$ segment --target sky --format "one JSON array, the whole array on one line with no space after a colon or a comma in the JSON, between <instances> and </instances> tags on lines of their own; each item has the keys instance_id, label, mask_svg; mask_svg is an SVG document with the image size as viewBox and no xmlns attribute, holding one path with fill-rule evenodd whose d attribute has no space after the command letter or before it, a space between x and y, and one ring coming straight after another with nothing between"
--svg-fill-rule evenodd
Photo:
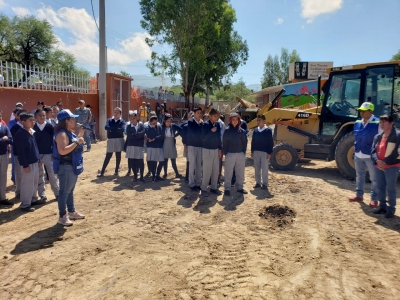
<instances>
[{"instance_id":1,"label":"sky","mask_svg":"<svg viewBox=\"0 0 400 300\"><path fill-rule=\"evenodd\" d=\"M273 56L280 53L282 47L292 50L296 49L303 61L323 62L332 61L335 66L372 62L387 61L400 50L400 40L398 30L398 14L400 10L400 0L246 0L230 0L231 4L236 11L237 19L235 29L247 41L249 49L249 58L245 65L240 67L231 80L236 83L241 77L247 85L259 84L263 73L263 65L269 54ZM11 17L17 15L32 15L50 22L59 41L58 47L71 53L76 57L78 66L87 69L93 74L98 73L98 32L94 19L98 20L99 0L93 0L94 17L93 18L91 0L0 0L0 12ZM151 75L146 65L152 50L159 52L168 51L168 47L159 45L152 49L145 43L145 38L149 36L141 27L140 22L141 18L139 0L106 0L106 37L108 52L108 71L117 73L123 70L132 75Z\"/></svg>"}]
</instances>

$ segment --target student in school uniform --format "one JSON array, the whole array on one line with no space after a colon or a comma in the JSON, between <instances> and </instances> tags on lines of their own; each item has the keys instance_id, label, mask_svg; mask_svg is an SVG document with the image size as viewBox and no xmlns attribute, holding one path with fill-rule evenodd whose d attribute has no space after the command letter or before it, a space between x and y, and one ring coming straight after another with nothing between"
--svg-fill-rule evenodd
<instances>
[{"instance_id":1,"label":"student in school uniform","mask_svg":"<svg viewBox=\"0 0 400 300\"><path fill-rule=\"evenodd\" d=\"M18 111L23 110L21 107L16 107L13 111L12 115L13 117L9 122L7 126L11 133L11 128L20 120L16 118L16 116ZM14 155L13 146L11 146L11 179L14 184L15 184L15 166Z\"/></svg>"},{"instance_id":2,"label":"student in school uniform","mask_svg":"<svg viewBox=\"0 0 400 300\"><path fill-rule=\"evenodd\" d=\"M163 147L164 137L164 133L162 129L162 126L158 124L158 119L154 116L150 118L149 125L145 129L146 136L147 142L147 160L153 177L152 180L155 181L164 180L160 176L164 161ZM158 167L156 166L158 161Z\"/></svg>"},{"instance_id":3,"label":"student in school uniform","mask_svg":"<svg viewBox=\"0 0 400 300\"><path fill-rule=\"evenodd\" d=\"M164 161L164 173L163 178L167 178L168 160L170 159L176 178L180 178L183 176L179 174L176 163L177 154L176 143L176 137L179 136L182 130L180 126L172 123L172 116L169 114L165 114L164 118L164 122L162 128L165 136L163 145Z\"/></svg>"},{"instance_id":4,"label":"student in school uniform","mask_svg":"<svg viewBox=\"0 0 400 300\"><path fill-rule=\"evenodd\" d=\"M221 194L218 190L219 158L222 157L221 128L219 121L218 123L219 115L219 111L213 108L209 111L209 119L204 122L202 128L201 134L202 148L202 152L203 172L202 179L201 192L203 196L208 197L208 193L207 188L211 180L210 188L210 192L219 195Z\"/></svg>"},{"instance_id":5,"label":"student in school uniform","mask_svg":"<svg viewBox=\"0 0 400 300\"><path fill-rule=\"evenodd\" d=\"M244 176L246 156L247 141L247 137L246 132L240 125L240 116L236 113L231 113L229 120L230 124L228 126L225 130L223 138L223 152L225 156L225 179L224 186L225 190L224 194L230 197L231 183L234 170L236 174L236 184L237 192L244 194L249 194L243 187L244 183Z\"/></svg>"},{"instance_id":6,"label":"student in school uniform","mask_svg":"<svg viewBox=\"0 0 400 300\"><path fill-rule=\"evenodd\" d=\"M182 142L184 147L183 156L184 157L186 158L186 164L185 179L185 183L188 183L189 181L189 162L187 152L187 123L192 117L193 119L194 114L191 110L187 115L187 120L180 126L181 128L181 132Z\"/></svg>"},{"instance_id":7,"label":"student in school uniform","mask_svg":"<svg viewBox=\"0 0 400 300\"><path fill-rule=\"evenodd\" d=\"M140 174L140 181L145 182L144 175L144 153L143 149L145 134L145 128L142 122L138 121L138 117L137 112L131 111L130 110L129 115L130 120L126 126L126 158L128 158L128 170L127 177L131 174L132 169L134 176L133 181L136 182L138 178L138 170Z\"/></svg>"},{"instance_id":8,"label":"student in school uniform","mask_svg":"<svg viewBox=\"0 0 400 300\"><path fill-rule=\"evenodd\" d=\"M114 116L106 121L105 128L107 131L107 145L106 156L101 170L96 177L103 177L108 164L114 152L115 152L116 156L116 165L114 175L118 175L119 168L121 159L121 153L124 149L125 142L124 138L124 134L126 123L121 117L122 110L118 106L114 110Z\"/></svg>"},{"instance_id":9,"label":"student in school uniform","mask_svg":"<svg viewBox=\"0 0 400 300\"><path fill-rule=\"evenodd\" d=\"M0 205L13 205L13 203L9 201L6 197L7 173L8 166L9 148L13 143L13 140L10 131L7 126L2 123L3 119L2 117L3 113L0 109Z\"/></svg>"},{"instance_id":10,"label":"student in school uniform","mask_svg":"<svg viewBox=\"0 0 400 300\"><path fill-rule=\"evenodd\" d=\"M58 106L56 105L52 107L52 113L51 124L52 124L54 128L58 125L58 121L57 116L58 112L60 111Z\"/></svg>"},{"instance_id":11,"label":"student in school uniform","mask_svg":"<svg viewBox=\"0 0 400 300\"><path fill-rule=\"evenodd\" d=\"M264 115L258 115L257 119L258 127L254 129L252 138L251 147L251 156L254 161L255 177L256 183L254 188L260 188L266 191L266 198L272 198L272 196L268 190L268 162L271 156L274 144L272 134L272 130L266 126L265 121L266 119Z\"/></svg>"},{"instance_id":12,"label":"student in school uniform","mask_svg":"<svg viewBox=\"0 0 400 300\"><path fill-rule=\"evenodd\" d=\"M20 114L20 121L24 128L19 129L15 135L14 140L14 145L16 146L18 159L20 165L21 173L20 202L21 201L20 209L27 212L32 212L35 210L32 206L37 205L45 204L45 200L38 200L37 196L39 173L38 163L40 159L38 148L36 141L33 135L34 133L33 127L34 127L34 115L26 112Z\"/></svg>"},{"instance_id":13,"label":"student in school uniform","mask_svg":"<svg viewBox=\"0 0 400 300\"><path fill-rule=\"evenodd\" d=\"M47 200L45 184L45 173L44 168L46 168L51 188L57 200L59 192L59 183L57 175L53 172L53 160L52 155L53 149L53 142L54 128L50 123L46 121L46 114L44 110L38 109L35 114L36 122L33 128L34 132L34 137L38 148L40 159L39 166L38 164L39 169L38 192L41 200Z\"/></svg>"},{"instance_id":14,"label":"student in school uniform","mask_svg":"<svg viewBox=\"0 0 400 300\"><path fill-rule=\"evenodd\" d=\"M185 149L188 155L189 163L189 187L193 190L201 190L202 162L202 147L203 145L201 139L201 129L203 124L202 115L202 109L199 107L193 108L194 116L192 119L188 121L187 126L187 138L186 136L187 149Z\"/></svg>"},{"instance_id":15,"label":"student in school uniform","mask_svg":"<svg viewBox=\"0 0 400 300\"><path fill-rule=\"evenodd\" d=\"M16 198L20 198L21 177L21 170L18 158L17 151L17 146L15 142L15 138L16 134L19 130L23 128L23 124L20 121L20 114L25 113L27 113L27 111L22 109L15 114L15 120L18 120L17 121L10 129L11 134L13 138L14 143L13 144L12 154L14 158L14 164L15 184L16 187L15 192L15 196Z\"/></svg>"}]
</instances>

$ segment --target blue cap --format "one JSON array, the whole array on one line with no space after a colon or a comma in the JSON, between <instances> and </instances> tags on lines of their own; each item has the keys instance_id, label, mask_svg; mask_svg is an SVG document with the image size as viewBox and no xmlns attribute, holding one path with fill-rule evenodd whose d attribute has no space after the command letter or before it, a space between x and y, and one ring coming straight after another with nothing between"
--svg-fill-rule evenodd
<instances>
[{"instance_id":1,"label":"blue cap","mask_svg":"<svg viewBox=\"0 0 400 300\"><path fill-rule=\"evenodd\" d=\"M68 109L63 109L65 110L61 110L57 115L57 117L58 121L59 121L69 118L76 118L80 116L78 115L76 115L72 114L70 110Z\"/></svg>"}]
</instances>

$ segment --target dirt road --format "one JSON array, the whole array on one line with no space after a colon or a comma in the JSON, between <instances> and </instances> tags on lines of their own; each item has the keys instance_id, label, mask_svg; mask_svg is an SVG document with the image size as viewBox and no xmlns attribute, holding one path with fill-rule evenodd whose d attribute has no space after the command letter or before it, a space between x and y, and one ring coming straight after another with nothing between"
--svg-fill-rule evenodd
<instances>
[{"instance_id":1,"label":"dirt road","mask_svg":"<svg viewBox=\"0 0 400 300\"><path fill-rule=\"evenodd\" d=\"M131 178L121 177L127 172L124 158L120 177L113 176L114 158L110 163L105 178L98 179L95 174L101 166L105 153L105 141L92 146L91 152L85 154L85 172L79 177L75 195L77 209L88 216L85 220L74 222L74 226L66 229L57 224L57 205L48 186L49 202L32 213L20 213L16 198L14 208L0 207L0 299L269 299L400 299L400 222L399 213L391 220L371 214L367 199L361 204L348 202L346 197L353 194L354 183L346 180L339 174L334 163L314 162L297 166L295 171L286 173L274 171L270 172L270 192L276 196L272 199L265 199L262 189L252 189L254 172L251 158L247 163L245 188L251 192L244 197L233 190L231 197L215 196L204 198L189 189L183 180L175 179L170 168L168 181L132 185ZM271 205L287 206L292 212L284 218L260 218L260 211ZM177 166L183 174L185 161L179 157ZM8 198L13 198L13 187L9 186Z\"/></svg>"}]
</instances>

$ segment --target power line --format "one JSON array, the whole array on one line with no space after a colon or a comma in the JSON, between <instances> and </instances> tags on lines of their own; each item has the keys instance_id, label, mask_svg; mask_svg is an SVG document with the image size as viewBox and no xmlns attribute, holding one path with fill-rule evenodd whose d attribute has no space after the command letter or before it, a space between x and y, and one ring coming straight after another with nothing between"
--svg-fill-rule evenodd
<instances>
[{"instance_id":1,"label":"power line","mask_svg":"<svg viewBox=\"0 0 400 300\"><path fill-rule=\"evenodd\" d=\"M93 0L91 0L91 4L93 17L97 28L99 31L99 28L95 17L93 5Z\"/></svg>"}]
</instances>

